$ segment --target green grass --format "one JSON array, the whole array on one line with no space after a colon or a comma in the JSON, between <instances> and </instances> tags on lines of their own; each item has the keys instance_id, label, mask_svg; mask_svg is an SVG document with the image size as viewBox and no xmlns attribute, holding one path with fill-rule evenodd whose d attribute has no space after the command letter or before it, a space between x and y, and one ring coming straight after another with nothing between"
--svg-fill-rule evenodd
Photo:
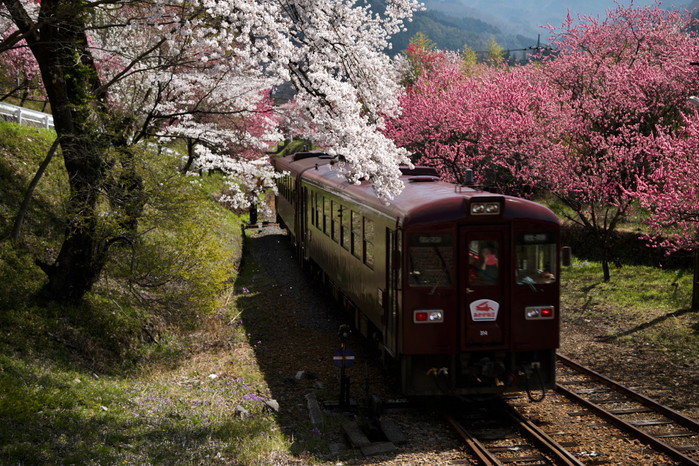
<instances>
[{"instance_id":1,"label":"green grass","mask_svg":"<svg viewBox=\"0 0 699 466\"><path fill-rule=\"evenodd\" d=\"M145 152L139 158L148 200L139 236L130 248L112 248L109 263L95 287L79 305L60 305L40 300L38 292L46 280L34 259L53 260L62 239L62 217L67 187L60 153L56 155L36 189L20 242L13 244L6 238L26 187L54 139L55 133L0 121L0 425L0 464L209 464L268 464L271 455L287 456L292 442L280 430L277 417L264 403L270 395L239 317L234 289L242 246L241 218L213 202L212 197L223 188L220 177L206 177L200 184L175 173L177 160Z\"/></svg>"},{"instance_id":2,"label":"green grass","mask_svg":"<svg viewBox=\"0 0 699 466\"><path fill-rule=\"evenodd\" d=\"M576 260L562 271L562 308L571 319L589 319L603 324L610 328L608 338L624 343L650 345L681 363L689 365L699 363L699 313L690 311L693 276L691 270L666 270L659 267L639 266L627 266L612 269L610 282L601 281L600 263Z\"/></svg>"}]
</instances>

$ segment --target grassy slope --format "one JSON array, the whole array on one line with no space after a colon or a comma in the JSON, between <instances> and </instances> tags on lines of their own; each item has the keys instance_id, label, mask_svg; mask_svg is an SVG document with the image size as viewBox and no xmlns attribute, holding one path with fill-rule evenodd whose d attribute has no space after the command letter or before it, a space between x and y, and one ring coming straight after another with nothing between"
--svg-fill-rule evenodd
<instances>
[{"instance_id":1,"label":"grassy slope","mask_svg":"<svg viewBox=\"0 0 699 466\"><path fill-rule=\"evenodd\" d=\"M264 404L266 389L243 327L238 324L234 287L242 240L240 219L211 201L188 180L151 183L174 190L161 195L161 205L169 200L168 223L177 212L188 216L162 230L155 238L164 240L147 261L153 270L178 267L157 256L182 256L181 247L194 247L207 257L226 257L225 264L213 270L225 274L217 308L198 309L193 323L189 312L177 314L176 305L155 313L153 303L136 300L123 287L114 265L80 306L47 305L33 298L45 278L33 263L33 256L51 258L59 244L61 201L67 189L58 156L35 194L21 243L16 250L6 241L0 241L0 424L0 464L93 463L207 463L216 458L228 463L261 464L272 454L286 454L290 443L279 433L274 416ZM7 233L26 186L54 137L52 133L0 122L0 239ZM205 279L210 270L184 261L187 272L171 293L158 296L180 304L182 283ZM177 241L187 234L181 226L203 218L207 227L189 242ZM172 178L170 173L155 174L155 181ZM209 179L204 188L210 191L218 184ZM149 228L161 221L153 214ZM156 164L148 167L155 172L164 169ZM207 233L214 231L216 240L207 240Z\"/></svg>"}]
</instances>

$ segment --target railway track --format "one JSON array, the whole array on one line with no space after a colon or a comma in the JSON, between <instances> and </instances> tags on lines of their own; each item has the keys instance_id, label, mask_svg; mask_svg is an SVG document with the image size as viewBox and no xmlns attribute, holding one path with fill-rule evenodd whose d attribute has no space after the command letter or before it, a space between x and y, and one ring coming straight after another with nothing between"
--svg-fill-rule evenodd
<instances>
[{"instance_id":1,"label":"railway track","mask_svg":"<svg viewBox=\"0 0 699 466\"><path fill-rule=\"evenodd\" d=\"M557 392L606 420L621 430L630 434L658 451L683 464L699 465L699 423L624 386L561 355L558 355L558 382L556 388Z\"/></svg>"},{"instance_id":2,"label":"railway track","mask_svg":"<svg viewBox=\"0 0 699 466\"><path fill-rule=\"evenodd\" d=\"M471 406L457 417L448 413L443 413L444 418L464 441L466 445L478 459L480 463L485 465L522 464L581 465L582 463L541 429L524 417L504 400L493 400L487 404L476 407Z\"/></svg>"}]
</instances>

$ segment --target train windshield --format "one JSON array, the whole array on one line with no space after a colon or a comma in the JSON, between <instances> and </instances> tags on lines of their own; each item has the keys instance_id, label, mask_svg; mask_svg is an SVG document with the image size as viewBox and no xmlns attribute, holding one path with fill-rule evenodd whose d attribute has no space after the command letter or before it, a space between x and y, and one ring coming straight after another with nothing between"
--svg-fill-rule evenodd
<instances>
[{"instance_id":1,"label":"train windshield","mask_svg":"<svg viewBox=\"0 0 699 466\"><path fill-rule=\"evenodd\" d=\"M453 243L452 236L448 234L417 234L410 236L408 247L409 269L409 285L413 287L452 287L453 265Z\"/></svg>"},{"instance_id":2,"label":"train windshield","mask_svg":"<svg viewBox=\"0 0 699 466\"><path fill-rule=\"evenodd\" d=\"M556 244L554 234L549 232L544 232L540 233L525 233L516 235L516 270L517 284L526 285L554 283L557 278L557 267Z\"/></svg>"}]
</instances>

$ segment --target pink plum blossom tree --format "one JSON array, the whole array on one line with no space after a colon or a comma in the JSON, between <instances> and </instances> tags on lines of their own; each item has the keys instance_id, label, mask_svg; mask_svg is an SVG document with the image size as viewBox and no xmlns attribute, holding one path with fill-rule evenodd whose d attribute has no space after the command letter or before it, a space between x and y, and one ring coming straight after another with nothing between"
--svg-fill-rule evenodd
<instances>
[{"instance_id":1,"label":"pink plum blossom tree","mask_svg":"<svg viewBox=\"0 0 699 466\"><path fill-rule=\"evenodd\" d=\"M669 253L682 249L694 251L695 260L694 283L692 297L692 310L699 310L699 152L699 122L696 111L686 116L682 127L675 134L663 134L658 137L658 149L664 156L647 178L638 180L637 190L633 195L639 199L642 207L648 209L651 214L646 221L650 229L649 239L654 246L665 248Z\"/></svg>"},{"instance_id":2,"label":"pink plum blossom tree","mask_svg":"<svg viewBox=\"0 0 699 466\"><path fill-rule=\"evenodd\" d=\"M691 32L693 21L688 13L662 10L656 5L642 8L618 6L603 19L582 17L576 22L569 16L561 28L552 28L552 43L555 53L522 67L474 66L463 72L455 61L443 55L414 84L407 87L401 99L403 113L389 124L386 132L400 145L414 151L416 163L428 163L441 169L444 177L460 181L465 168L475 168L478 182L506 192L526 194L536 189L545 189L557 196L567 208L562 213L588 230L600 246L604 278L609 280L610 243L616 228L633 206L638 182L647 178L668 153L659 149L665 136L671 138L682 125L682 111L687 109L687 97L698 88L699 76L690 64L699 58L699 44Z\"/></svg>"},{"instance_id":3,"label":"pink plum blossom tree","mask_svg":"<svg viewBox=\"0 0 699 466\"><path fill-rule=\"evenodd\" d=\"M566 120L561 126L558 138L564 148L560 156L548 159L537 157L533 159L533 168L542 184L564 202L573 213L569 218L584 226L596 239L601 249L604 280L610 279L609 267L611 236L633 205L633 197L627 194L636 190L638 180L646 179L664 155L657 148L659 138L672 133L681 122L681 111L686 108L688 94L699 85L699 77L689 64L699 56L697 39L689 32L692 20L688 13L662 10L656 5L642 8L618 6L602 20L585 16L576 23L569 16L561 29L553 30L552 44L559 53L545 61L542 71L559 97Z\"/></svg>"},{"instance_id":4,"label":"pink plum blossom tree","mask_svg":"<svg viewBox=\"0 0 699 466\"><path fill-rule=\"evenodd\" d=\"M0 102L12 97L20 106L29 100L45 101L45 97L39 76L38 65L26 46L26 42L22 40L0 54ZM0 20L0 35L10 36L10 29L5 29L3 34L2 23ZM0 42L7 42L8 37L1 37Z\"/></svg>"},{"instance_id":5,"label":"pink plum blossom tree","mask_svg":"<svg viewBox=\"0 0 699 466\"><path fill-rule=\"evenodd\" d=\"M430 64L414 85L408 86L401 100L402 114L388 124L386 133L412 152L414 163L431 165L439 169L445 179L463 183L464 171L469 168L474 170L477 183L510 193L527 194L533 187L529 161L534 156L549 157L558 150L554 137L549 136L557 126L560 109L556 97L537 68L477 65L463 66L462 57L445 53L431 53Z\"/></svg>"}]
</instances>

